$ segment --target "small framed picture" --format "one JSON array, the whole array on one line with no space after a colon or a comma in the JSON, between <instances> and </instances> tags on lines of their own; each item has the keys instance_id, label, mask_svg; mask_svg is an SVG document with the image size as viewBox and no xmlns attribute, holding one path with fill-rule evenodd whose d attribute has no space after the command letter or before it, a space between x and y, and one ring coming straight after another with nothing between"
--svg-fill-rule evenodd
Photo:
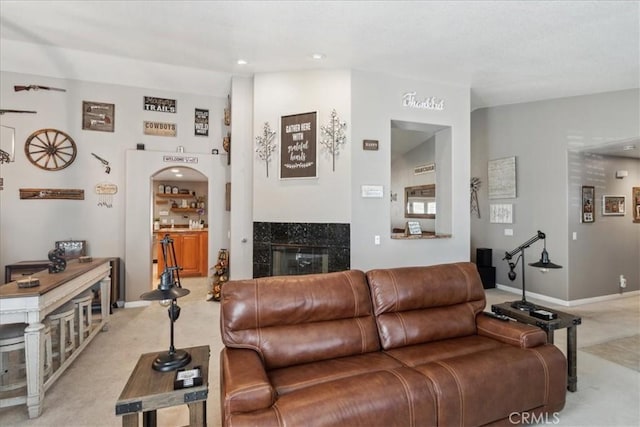
<instances>
[{"instance_id":1,"label":"small framed picture","mask_svg":"<svg viewBox=\"0 0 640 427\"><path fill-rule=\"evenodd\" d=\"M114 132L114 123L115 105L113 104L87 101L83 101L82 106L82 129L87 130L110 132Z\"/></svg>"},{"instance_id":2,"label":"small framed picture","mask_svg":"<svg viewBox=\"0 0 640 427\"><path fill-rule=\"evenodd\" d=\"M421 226L419 221L407 221L405 230L405 234L408 235L422 235L422 233Z\"/></svg>"},{"instance_id":3,"label":"small framed picture","mask_svg":"<svg viewBox=\"0 0 640 427\"><path fill-rule=\"evenodd\" d=\"M594 210L595 192L595 188L592 186L582 186L581 209L581 223L590 223L594 222Z\"/></svg>"},{"instance_id":4,"label":"small framed picture","mask_svg":"<svg viewBox=\"0 0 640 427\"><path fill-rule=\"evenodd\" d=\"M625 196L617 195L604 195L602 202L602 215L609 216L625 216Z\"/></svg>"},{"instance_id":5,"label":"small framed picture","mask_svg":"<svg viewBox=\"0 0 640 427\"><path fill-rule=\"evenodd\" d=\"M640 187L633 187L632 192L632 199L633 215L634 219L633 222L636 223L640 223Z\"/></svg>"}]
</instances>

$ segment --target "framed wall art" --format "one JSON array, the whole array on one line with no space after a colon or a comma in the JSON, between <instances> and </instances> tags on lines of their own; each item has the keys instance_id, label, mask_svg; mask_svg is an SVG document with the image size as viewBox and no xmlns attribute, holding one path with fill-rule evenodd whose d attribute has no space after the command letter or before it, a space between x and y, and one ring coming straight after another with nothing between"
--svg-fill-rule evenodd
<instances>
[{"instance_id":1,"label":"framed wall art","mask_svg":"<svg viewBox=\"0 0 640 427\"><path fill-rule=\"evenodd\" d=\"M633 187L632 192L632 196L633 218L633 222L636 223L640 223L640 187Z\"/></svg>"},{"instance_id":2,"label":"framed wall art","mask_svg":"<svg viewBox=\"0 0 640 427\"><path fill-rule=\"evenodd\" d=\"M195 136L209 136L209 110L205 109L195 108L194 128L194 132Z\"/></svg>"},{"instance_id":3,"label":"framed wall art","mask_svg":"<svg viewBox=\"0 0 640 427\"><path fill-rule=\"evenodd\" d=\"M317 122L317 112L306 113L287 116L282 116L281 121L280 173L280 179L305 178L317 178L317 134L316 130Z\"/></svg>"},{"instance_id":4,"label":"framed wall art","mask_svg":"<svg viewBox=\"0 0 640 427\"><path fill-rule=\"evenodd\" d=\"M607 216L625 216L625 196L617 195L603 195L602 206L602 215Z\"/></svg>"},{"instance_id":5,"label":"framed wall art","mask_svg":"<svg viewBox=\"0 0 640 427\"><path fill-rule=\"evenodd\" d=\"M406 222L405 233L407 235L422 235L421 225L419 221L408 221Z\"/></svg>"},{"instance_id":6,"label":"framed wall art","mask_svg":"<svg viewBox=\"0 0 640 427\"><path fill-rule=\"evenodd\" d=\"M87 101L83 101L82 106L82 129L87 130L110 132L114 132L115 106L114 104L95 102Z\"/></svg>"},{"instance_id":7,"label":"framed wall art","mask_svg":"<svg viewBox=\"0 0 640 427\"><path fill-rule=\"evenodd\" d=\"M581 223L590 223L594 222L595 194L595 188L592 186L582 186L581 205Z\"/></svg>"},{"instance_id":8,"label":"framed wall art","mask_svg":"<svg viewBox=\"0 0 640 427\"><path fill-rule=\"evenodd\" d=\"M506 158L491 160L488 163L488 193L489 199L501 199L516 198L516 156Z\"/></svg>"},{"instance_id":9,"label":"framed wall art","mask_svg":"<svg viewBox=\"0 0 640 427\"><path fill-rule=\"evenodd\" d=\"M490 204L490 223L496 223L513 224L513 204Z\"/></svg>"}]
</instances>

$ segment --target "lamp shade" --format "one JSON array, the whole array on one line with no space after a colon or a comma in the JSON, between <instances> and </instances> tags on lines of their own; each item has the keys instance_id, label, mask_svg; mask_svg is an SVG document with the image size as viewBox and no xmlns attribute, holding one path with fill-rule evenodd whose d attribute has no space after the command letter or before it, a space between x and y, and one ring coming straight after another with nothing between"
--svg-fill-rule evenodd
<instances>
[{"instance_id":1,"label":"lamp shade","mask_svg":"<svg viewBox=\"0 0 640 427\"><path fill-rule=\"evenodd\" d=\"M188 289L173 287L169 289L157 289L143 294L139 297L143 300L157 301L177 299L190 293Z\"/></svg>"},{"instance_id":2,"label":"lamp shade","mask_svg":"<svg viewBox=\"0 0 640 427\"><path fill-rule=\"evenodd\" d=\"M537 268L556 269L562 268L562 266L560 265L555 264L550 261L548 253L546 249L546 248L541 252L541 257L539 261L534 263L530 263L529 265Z\"/></svg>"},{"instance_id":3,"label":"lamp shade","mask_svg":"<svg viewBox=\"0 0 640 427\"><path fill-rule=\"evenodd\" d=\"M161 279L156 290L145 293L139 297L143 300L149 300L153 301L158 300L171 300L179 298L190 293L190 291L174 284L173 273L172 269L166 269L161 275Z\"/></svg>"}]
</instances>

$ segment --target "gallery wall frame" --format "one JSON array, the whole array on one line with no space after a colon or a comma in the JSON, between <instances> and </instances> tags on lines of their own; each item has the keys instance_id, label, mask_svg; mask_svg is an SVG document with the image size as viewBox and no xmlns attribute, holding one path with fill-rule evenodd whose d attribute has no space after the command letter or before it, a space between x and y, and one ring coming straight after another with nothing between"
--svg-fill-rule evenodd
<instances>
[{"instance_id":1,"label":"gallery wall frame","mask_svg":"<svg viewBox=\"0 0 640 427\"><path fill-rule=\"evenodd\" d=\"M488 195L489 199L502 199L517 198L516 184L516 156L502 158L488 161Z\"/></svg>"},{"instance_id":2,"label":"gallery wall frame","mask_svg":"<svg viewBox=\"0 0 640 427\"><path fill-rule=\"evenodd\" d=\"M594 213L595 205L595 188L592 186L582 186L581 193L581 223L593 223L595 219Z\"/></svg>"},{"instance_id":3,"label":"gallery wall frame","mask_svg":"<svg viewBox=\"0 0 640 427\"><path fill-rule=\"evenodd\" d=\"M602 195L602 216L625 216L625 195Z\"/></svg>"},{"instance_id":4,"label":"gallery wall frame","mask_svg":"<svg viewBox=\"0 0 640 427\"><path fill-rule=\"evenodd\" d=\"M106 132L114 132L115 110L115 104L87 101L82 101L82 129L85 130L101 131Z\"/></svg>"},{"instance_id":5,"label":"gallery wall frame","mask_svg":"<svg viewBox=\"0 0 640 427\"><path fill-rule=\"evenodd\" d=\"M490 204L490 223L507 224L513 224L513 204Z\"/></svg>"},{"instance_id":6,"label":"gallery wall frame","mask_svg":"<svg viewBox=\"0 0 640 427\"><path fill-rule=\"evenodd\" d=\"M633 187L632 190L632 196L633 218L633 222L636 223L640 223L640 187Z\"/></svg>"}]
</instances>

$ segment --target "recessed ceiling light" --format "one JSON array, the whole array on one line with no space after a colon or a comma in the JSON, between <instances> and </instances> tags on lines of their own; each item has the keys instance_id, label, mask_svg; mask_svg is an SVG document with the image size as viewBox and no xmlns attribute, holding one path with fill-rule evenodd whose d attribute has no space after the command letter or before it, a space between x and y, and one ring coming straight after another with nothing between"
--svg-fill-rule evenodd
<instances>
[{"instance_id":1,"label":"recessed ceiling light","mask_svg":"<svg viewBox=\"0 0 640 427\"><path fill-rule=\"evenodd\" d=\"M623 148L624 151L634 150L637 147L634 145L625 145Z\"/></svg>"},{"instance_id":2,"label":"recessed ceiling light","mask_svg":"<svg viewBox=\"0 0 640 427\"><path fill-rule=\"evenodd\" d=\"M315 53L311 55L314 60L321 60L325 58L327 56L321 53Z\"/></svg>"},{"instance_id":3,"label":"recessed ceiling light","mask_svg":"<svg viewBox=\"0 0 640 427\"><path fill-rule=\"evenodd\" d=\"M180 170L175 168L173 169L171 169L172 174L173 173L177 173L181 171Z\"/></svg>"},{"instance_id":4,"label":"recessed ceiling light","mask_svg":"<svg viewBox=\"0 0 640 427\"><path fill-rule=\"evenodd\" d=\"M176 172L175 177L181 178L179 177L183 177L183 174L177 173Z\"/></svg>"},{"instance_id":5,"label":"recessed ceiling light","mask_svg":"<svg viewBox=\"0 0 640 427\"><path fill-rule=\"evenodd\" d=\"M238 65L246 65L249 63L246 60L242 59L238 59L237 62Z\"/></svg>"}]
</instances>

